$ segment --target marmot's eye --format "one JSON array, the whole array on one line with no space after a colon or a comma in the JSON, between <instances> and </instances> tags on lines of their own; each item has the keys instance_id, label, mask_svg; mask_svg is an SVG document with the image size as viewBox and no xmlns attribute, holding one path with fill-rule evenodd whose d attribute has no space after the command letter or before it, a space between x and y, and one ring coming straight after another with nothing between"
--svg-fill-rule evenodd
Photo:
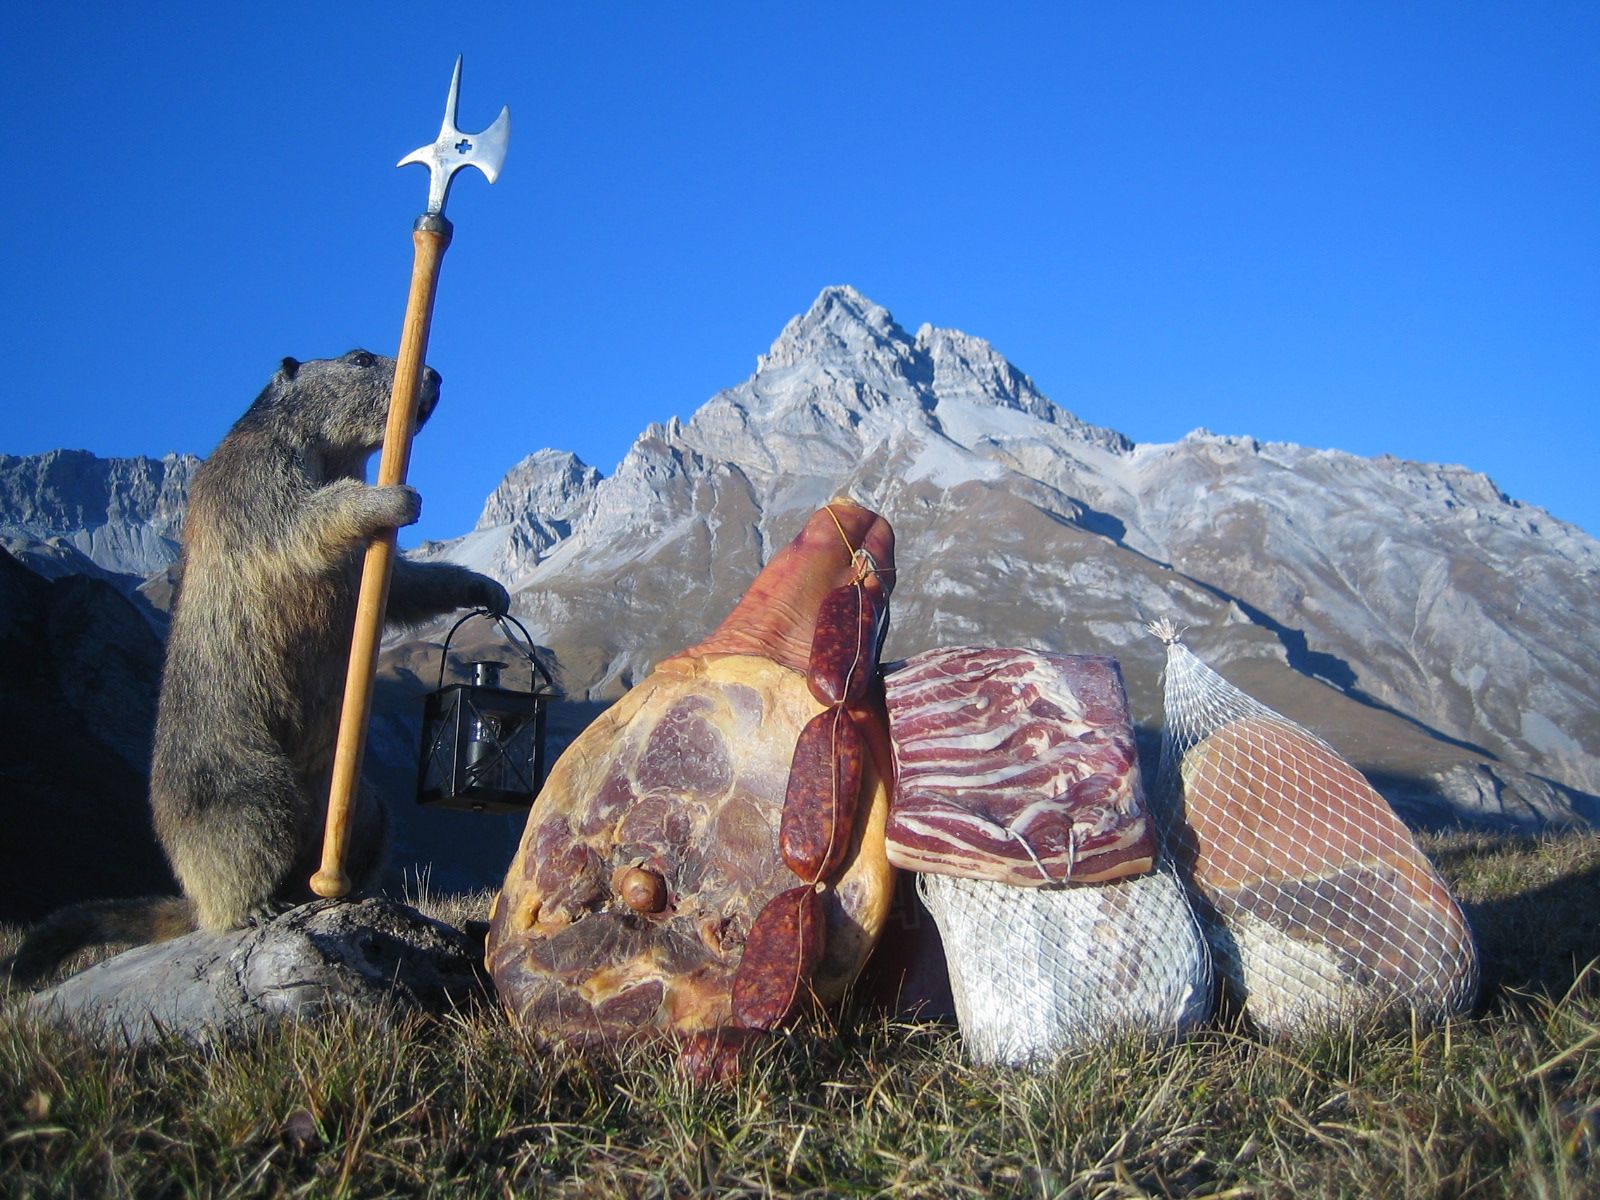
<instances>
[{"instance_id":1,"label":"marmot's eye","mask_svg":"<svg viewBox=\"0 0 1600 1200\"><path fill-rule=\"evenodd\" d=\"M359 368L367 368L375 364L375 359L373 355L364 351L354 352L349 356L351 363Z\"/></svg>"}]
</instances>

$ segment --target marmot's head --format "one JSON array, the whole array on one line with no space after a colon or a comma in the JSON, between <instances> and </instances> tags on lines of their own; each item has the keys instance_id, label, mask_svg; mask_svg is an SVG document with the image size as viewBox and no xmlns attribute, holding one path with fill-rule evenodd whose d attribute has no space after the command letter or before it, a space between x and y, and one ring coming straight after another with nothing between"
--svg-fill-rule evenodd
<instances>
[{"instance_id":1,"label":"marmot's head","mask_svg":"<svg viewBox=\"0 0 1600 1200\"><path fill-rule=\"evenodd\" d=\"M396 360L357 348L339 357L303 362L287 357L242 422L268 426L307 447L315 447L332 459L363 459L382 444L386 428ZM430 367L424 367L420 384L416 427L420 429L437 405L441 376Z\"/></svg>"}]
</instances>

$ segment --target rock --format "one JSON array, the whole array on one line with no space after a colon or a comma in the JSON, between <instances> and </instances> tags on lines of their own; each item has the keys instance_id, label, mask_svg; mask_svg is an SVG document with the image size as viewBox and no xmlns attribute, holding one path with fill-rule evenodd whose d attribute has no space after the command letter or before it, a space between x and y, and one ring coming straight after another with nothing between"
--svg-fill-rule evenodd
<instances>
[{"instance_id":1,"label":"rock","mask_svg":"<svg viewBox=\"0 0 1600 1200\"><path fill-rule=\"evenodd\" d=\"M0 534L28 537L42 543L55 538L107 572L125 577L129 589L175 560L190 482L200 460L194 456L170 454L158 460L145 457L101 459L83 450L58 450L31 456L0 455Z\"/></svg>"},{"instance_id":2,"label":"rock","mask_svg":"<svg viewBox=\"0 0 1600 1200\"><path fill-rule=\"evenodd\" d=\"M224 933L199 932L165 943L137 948L102 962L28 999L27 1010L49 1021L77 1027L120 1044L139 1046L172 1034L198 1043L236 1036L286 1020L309 1020L325 1013L356 1010L378 1017L395 1010L442 1013L479 1002L489 994L480 968L481 950L464 933L393 901L370 899L358 902L318 901L292 910L259 927Z\"/></svg>"},{"instance_id":3,"label":"rock","mask_svg":"<svg viewBox=\"0 0 1600 1200\"><path fill-rule=\"evenodd\" d=\"M427 542L410 555L423 562L450 552L451 561L473 560L479 569L498 578L515 579L532 570L569 535L575 523L585 515L602 476L571 453L543 449L526 457L510 470L487 500L473 532L447 543Z\"/></svg>"},{"instance_id":4,"label":"rock","mask_svg":"<svg viewBox=\"0 0 1600 1200\"><path fill-rule=\"evenodd\" d=\"M1449 813L1468 823L1522 833L1534 833L1544 829L1593 826L1597 815L1580 797L1504 765L1461 762L1439 769L1427 777Z\"/></svg>"},{"instance_id":5,"label":"rock","mask_svg":"<svg viewBox=\"0 0 1600 1200\"><path fill-rule=\"evenodd\" d=\"M5 764L0 792L0 921L33 921L62 906L90 899L145 895L175 886L152 830L147 797L147 775L161 661L161 642L132 603L111 584L84 574L45 580L0 550L0 734L0 762Z\"/></svg>"}]
</instances>

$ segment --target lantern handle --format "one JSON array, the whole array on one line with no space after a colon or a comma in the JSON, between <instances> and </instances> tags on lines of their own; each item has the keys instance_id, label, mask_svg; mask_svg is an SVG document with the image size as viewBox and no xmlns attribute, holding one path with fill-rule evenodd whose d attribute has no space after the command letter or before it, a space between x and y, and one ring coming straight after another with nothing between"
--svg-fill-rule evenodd
<instances>
[{"instance_id":1,"label":"lantern handle","mask_svg":"<svg viewBox=\"0 0 1600 1200\"><path fill-rule=\"evenodd\" d=\"M499 626L508 643L528 660L531 666L530 675L530 686L537 690L538 684L534 677L535 671L553 696L556 691L555 682L548 670L539 660L535 651L536 645L523 624L509 613L496 615L489 609L480 607L470 610L454 623L448 633L441 652L438 684L436 690L443 688L450 644L456 633L467 621L480 617L492 620ZM518 645L507 623L519 631L526 648Z\"/></svg>"}]
</instances>

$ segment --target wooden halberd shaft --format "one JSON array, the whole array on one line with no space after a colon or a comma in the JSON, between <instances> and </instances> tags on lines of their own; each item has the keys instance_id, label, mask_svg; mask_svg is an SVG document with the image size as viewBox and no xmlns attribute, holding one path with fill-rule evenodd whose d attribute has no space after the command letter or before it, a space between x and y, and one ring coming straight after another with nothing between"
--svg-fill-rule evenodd
<instances>
[{"instance_id":1,"label":"wooden halberd shaft","mask_svg":"<svg viewBox=\"0 0 1600 1200\"><path fill-rule=\"evenodd\" d=\"M312 889L322 897L342 897L350 891L350 881L344 870L349 828L363 760L379 651L398 532L391 530L371 541L365 557L329 792L321 867L311 879ZM406 478L416 422L420 381L426 354L440 266L452 236L452 224L441 214L427 213L417 219L413 229L414 265L396 366L384 441L375 483L380 486L403 484Z\"/></svg>"}]
</instances>

